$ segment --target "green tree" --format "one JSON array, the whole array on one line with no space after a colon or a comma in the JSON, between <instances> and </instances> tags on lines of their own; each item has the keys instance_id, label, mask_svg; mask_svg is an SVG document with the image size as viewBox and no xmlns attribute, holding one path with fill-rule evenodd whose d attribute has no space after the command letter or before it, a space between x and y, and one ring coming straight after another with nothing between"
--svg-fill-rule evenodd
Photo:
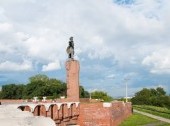
<instances>
[{"instance_id":1,"label":"green tree","mask_svg":"<svg viewBox=\"0 0 170 126\"><path fill-rule=\"evenodd\" d=\"M42 87L45 86L45 82L41 81L33 81L29 83L28 83L25 89L24 94L24 98L34 98L32 97L37 96L41 95L42 92L41 91Z\"/></svg>"},{"instance_id":2,"label":"green tree","mask_svg":"<svg viewBox=\"0 0 170 126\"><path fill-rule=\"evenodd\" d=\"M21 99L23 95L23 92L25 88L25 85L19 85L13 84L9 84L7 85L3 85L2 88L1 94L1 98L6 99Z\"/></svg>"},{"instance_id":3,"label":"green tree","mask_svg":"<svg viewBox=\"0 0 170 126\"><path fill-rule=\"evenodd\" d=\"M163 107L167 107L170 106L170 100L169 96L166 96L166 93L163 88L159 87L155 89L151 88L151 89L144 88L140 91L135 94L135 95L131 100L133 104L142 105L151 105Z\"/></svg>"},{"instance_id":4,"label":"green tree","mask_svg":"<svg viewBox=\"0 0 170 126\"><path fill-rule=\"evenodd\" d=\"M83 86L79 86L80 98L89 98L90 96L89 92L87 90L86 92Z\"/></svg>"},{"instance_id":5,"label":"green tree","mask_svg":"<svg viewBox=\"0 0 170 126\"><path fill-rule=\"evenodd\" d=\"M58 98L61 96L66 96L66 94L67 88L66 83L56 79L52 78L48 78L48 76L40 74L33 76L29 78L30 82L26 85L22 85L12 84L2 86L2 91L0 91L0 98L13 99L22 99L20 98L28 99L32 98L36 96L37 96L40 98L44 96L46 96L49 98ZM80 87L80 96L81 98L85 98L89 97L89 93L81 86Z\"/></svg>"},{"instance_id":6,"label":"green tree","mask_svg":"<svg viewBox=\"0 0 170 126\"><path fill-rule=\"evenodd\" d=\"M56 93L60 95L58 96L64 96L62 95L66 96L66 92L67 86L66 88L66 83L63 82L59 80L55 79L54 80L53 78L49 80L48 85L49 86L52 93L52 94Z\"/></svg>"},{"instance_id":7,"label":"green tree","mask_svg":"<svg viewBox=\"0 0 170 126\"><path fill-rule=\"evenodd\" d=\"M2 99L2 91L0 91L0 99Z\"/></svg>"},{"instance_id":8,"label":"green tree","mask_svg":"<svg viewBox=\"0 0 170 126\"><path fill-rule=\"evenodd\" d=\"M26 89L25 88L24 98L31 98L35 96L41 97L46 96L50 97L51 98L57 98L61 96L66 95L66 84L63 82L59 80L55 79L49 79L47 76L43 75L36 75L32 77L30 77L30 83L28 83Z\"/></svg>"},{"instance_id":9,"label":"green tree","mask_svg":"<svg viewBox=\"0 0 170 126\"><path fill-rule=\"evenodd\" d=\"M100 99L108 102L113 100L114 99L110 96L106 94L108 93L101 91L96 91L91 93L91 97L94 99Z\"/></svg>"},{"instance_id":10,"label":"green tree","mask_svg":"<svg viewBox=\"0 0 170 126\"><path fill-rule=\"evenodd\" d=\"M42 74L39 74L35 75L29 78L29 81L32 82L40 81L47 82L49 80L48 76Z\"/></svg>"},{"instance_id":11,"label":"green tree","mask_svg":"<svg viewBox=\"0 0 170 126\"><path fill-rule=\"evenodd\" d=\"M135 97L132 98L132 102L135 104L150 104L150 100L149 99L152 95L152 94L150 90L146 88L143 89L135 94ZM155 91L153 90L151 91L153 92Z\"/></svg>"},{"instance_id":12,"label":"green tree","mask_svg":"<svg viewBox=\"0 0 170 126\"><path fill-rule=\"evenodd\" d=\"M166 94L166 93L163 88L159 87L157 87L156 90L158 93L158 95L162 95L165 96Z\"/></svg>"}]
</instances>

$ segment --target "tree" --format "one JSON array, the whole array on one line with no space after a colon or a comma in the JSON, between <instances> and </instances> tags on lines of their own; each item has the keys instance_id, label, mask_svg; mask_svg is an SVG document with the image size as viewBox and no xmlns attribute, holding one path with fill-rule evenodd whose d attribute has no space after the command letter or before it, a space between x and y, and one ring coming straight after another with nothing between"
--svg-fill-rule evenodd
<instances>
[{"instance_id":1,"label":"tree","mask_svg":"<svg viewBox=\"0 0 170 126\"><path fill-rule=\"evenodd\" d=\"M30 77L29 80L31 82L41 81L46 82L49 80L48 76L41 74L37 74L37 75Z\"/></svg>"},{"instance_id":2,"label":"tree","mask_svg":"<svg viewBox=\"0 0 170 126\"><path fill-rule=\"evenodd\" d=\"M157 87L156 90L158 93L158 95L162 95L165 96L166 94L166 93L162 87Z\"/></svg>"},{"instance_id":3,"label":"tree","mask_svg":"<svg viewBox=\"0 0 170 126\"><path fill-rule=\"evenodd\" d=\"M30 83L27 84L24 95L24 98L31 98L35 96L41 97L46 96L52 98L59 98L59 97L64 95L65 97L66 93L66 84L63 82L59 80L51 78L50 80L46 75L36 75L32 77L30 77Z\"/></svg>"},{"instance_id":4,"label":"tree","mask_svg":"<svg viewBox=\"0 0 170 126\"><path fill-rule=\"evenodd\" d=\"M45 82L40 80L35 80L37 81L33 81L27 84L27 85L24 92L24 98L32 98L36 96L41 96L45 94L43 93L44 91L43 87L45 87Z\"/></svg>"},{"instance_id":5,"label":"tree","mask_svg":"<svg viewBox=\"0 0 170 126\"><path fill-rule=\"evenodd\" d=\"M28 99L32 98L36 96L37 96L40 98L44 97L42 96L46 96L49 98L54 98L52 99L58 98L61 96L66 96L66 94L67 88L66 83L56 79L52 78L48 78L48 76L39 74L34 76L33 76L29 78L30 82L26 85L22 85L12 84L2 86L2 91L0 91L0 98L13 99L22 99L20 98ZM81 85L80 87L80 97L85 98L89 97L89 93L86 91L84 89Z\"/></svg>"},{"instance_id":6,"label":"tree","mask_svg":"<svg viewBox=\"0 0 170 126\"><path fill-rule=\"evenodd\" d=\"M159 87L158 87L155 89L151 88L151 89L144 88L140 91L135 94L135 95L131 100L133 104L144 105L151 105L163 107L167 106L166 107L170 105L169 102L170 104L170 100L169 96L166 96L166 93L163 88Z\"/></svg>"},{"instance_id":7,"label":"tree","mask_svg":"<svg viewBox=\"0 0 170 126\"><path fill-rule=\"evenodd\" d=\"M87 90L86 92L83 86L79 86L80 96L80 98L89 98L90 96L89 92Z\"/></svg>"},{"instance_id":8,"label":"tree","mask_svg":"<svg viewBox=\"0 0 170 126\"><path fill-rule=\"evenodd\" d=\"M0 99L2 99L2 91L0 91Z\"/></svg>"},{"instance_id":9,"label":"tree","mask_svg":"<svg viewBox=\"0 0 170 126\"><path fill-rule=\"evenodd\" d=\"M149 98L153 95L150 94L152 94L150 90L146 88L143 88L143 89L135 94L135 97L132 98L132 102L135 104L150 104ZM153 91L154 93L154 90Z\"/></svg>"},{"instance_id":10,"label":"tree","mask_svg":"<svg viewBox=\"0 0 170 126\"><path fill-rule=\"evenodd\" d=\"M25 85L21 84L22 85L10 84L8 85L4 85L2 86L1 97L3 99L21 99L23 95L23 92L25 88Z\"/></svg>"},{"instance_id":11,"label":"tree","mask_svg":"<svg viewBox=\"0 0 170 126\"><path fill-rule=\"evenodd\" d=\"M108 93L101 91L96 91L91 93L91 97L94 99L100 99L108 102L113 100L114 99L110 96L106 94Z\"/></svg>"}]
</instances>

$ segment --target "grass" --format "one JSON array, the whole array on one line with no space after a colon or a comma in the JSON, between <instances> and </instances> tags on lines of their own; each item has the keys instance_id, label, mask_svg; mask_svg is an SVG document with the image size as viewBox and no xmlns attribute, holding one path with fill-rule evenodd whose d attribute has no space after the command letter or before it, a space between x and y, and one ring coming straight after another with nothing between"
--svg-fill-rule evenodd
<instances>
[{"instance_id":1,"label":"grass","mask_svg":"<svg viewBox=\"0 0 170 126\"><path fill-rule=\"evenodd\" d=\"M140 114L134 113L134 114L121 123L119 126L149 126L149 124L152 124L152 126L170 126L170 124L159 121L146 116Z\"/></svg>"},{"instance_id":2,"label":"grass","mask_svg":"<svg viewBox=\"0 0 170 126\"><path fill-rule=\"evenodd\" d=\"M160 107L151 106L145 105L134 105L133 108L137 110L149 113L155 115L169 119L170 119L170 110L166 108Z\"/></svg>"},{"instance_id":3,"label":"grass","mask_svg":"<svg viewBox=\"0 0 170 126\"><path fill-rule=\"evenodd\" d=\"M158 112L170 114L170 109L164 107L160 107L147 105L134 105L132 106L146 109L156 111Z\"/></svg>"}]
</instances>

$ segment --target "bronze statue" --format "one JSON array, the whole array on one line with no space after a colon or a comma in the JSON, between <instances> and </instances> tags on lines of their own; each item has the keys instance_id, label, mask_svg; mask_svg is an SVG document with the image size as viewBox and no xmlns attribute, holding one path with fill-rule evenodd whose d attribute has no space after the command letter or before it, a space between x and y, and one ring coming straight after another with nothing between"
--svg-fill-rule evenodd
<instances>
[{"instance_id":1,"label":"bronze statue","mask_svg":"<svg viewBox=\"0 0 170 126\"><path fill-rule=\"evenodd\" d=\"M73 37L70 37L69 46L68 46L66 51L68 55L69 60L70 59L74 59L74 44Z\"/></svg>"}]
</instances>

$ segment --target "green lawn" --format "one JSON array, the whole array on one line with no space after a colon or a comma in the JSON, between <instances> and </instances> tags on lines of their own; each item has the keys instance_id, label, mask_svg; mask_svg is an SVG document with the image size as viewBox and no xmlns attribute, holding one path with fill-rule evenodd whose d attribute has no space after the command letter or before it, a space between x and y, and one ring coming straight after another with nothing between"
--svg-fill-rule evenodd
<instances>
[{"instance_id":1,"label":"green lawn","mask_svg":"<svg viewBox=\"0 0 170 126\"><path fill-rule=\"evenodd\" d=\"M149 113L155 115L170 119L170 110L166 108L153 106L143 105L133 105L133 108L137 110Z\"/></svg>"},{"instance_id":2,"label":"green lawn","mask_svg":"<svg viewBox=\"0 0 170 126\"><path fill-rule=\"evenodd\" d=\"M170 124L159 121L148 117L140 114L134 113L134 114L121 123L119 126L150 126L150 125L147 124L153 124L151 126L170 126Z\"/></svg>"}]
</instances>

